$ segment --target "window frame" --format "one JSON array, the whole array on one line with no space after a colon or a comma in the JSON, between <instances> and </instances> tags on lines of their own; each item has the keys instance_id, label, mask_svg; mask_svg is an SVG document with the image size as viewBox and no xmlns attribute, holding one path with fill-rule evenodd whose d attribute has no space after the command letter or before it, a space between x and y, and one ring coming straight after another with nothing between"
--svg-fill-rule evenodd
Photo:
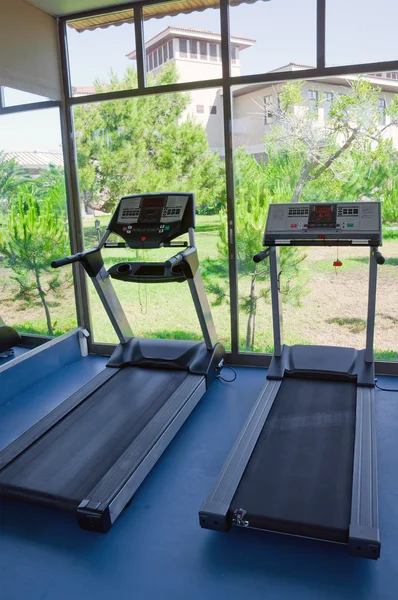
<instances>
[{"instance_id":1,"label":"window frame","mask_svg":"<svg viewBox=\"0 0 398 600\"><path fill-rule=\"evenodd\" d=\"M71 112L74 105L133 97L161 93L199 89L209 89L216 86L223 89L222 100L226 164L226 210L231 226L228 231L230 252L229 263L230 318L232 351L228 355L235 364L266 365L269 358L265 355L253 355L241 353L239 348L238 299L236 253L236 228L234 202L234 172L232 138L229 134L229 124L232 119L231 91L234 86L240 85L277 84L282 81L305 80L342 75L398 71L398 61L394 60L355 65L325 66L326 0L317 0L316 55L316 66L290 72L269 72L245 76L232 74L231 39L229 12L230 8L228 0L220 0L221 48L221 55L223 70L219 79L197 81L185 84L181 83L150 87L146 82L145 44L142 33L143 27L143 8L155 2L143 0L132 5L137 53L138 89L108 92L104 98L97 94L73 98L72 93L67 51L66 26L68 21L82 18L81 12L59 18L59 32L61 51L61 59L64 82L63 115L68 127L67 134L73 141L73 116ZM87 294L81 281L78 287L78 312L80 323L90 330L91 325ZM67 153L71 169L71 189L75 189L73 197L78 198L78 180L72 144ZM88 12L83 15L88 17L102 14L115 12L115 7ZM76 234L72 252L82 251L79 234ZM174 51L173 40L169 40L169 60L174 59ZM96 351L104 346L90 340L90 349ZM206 42L206 56L199 52L199 60L209 61L208 51ZM75 201L70 200L73 212L77 215L79 208ZM387 368L392 364L385 361L383 365ZM0 101L0 114L2 109Z\"/></svg>"}]
</instances>

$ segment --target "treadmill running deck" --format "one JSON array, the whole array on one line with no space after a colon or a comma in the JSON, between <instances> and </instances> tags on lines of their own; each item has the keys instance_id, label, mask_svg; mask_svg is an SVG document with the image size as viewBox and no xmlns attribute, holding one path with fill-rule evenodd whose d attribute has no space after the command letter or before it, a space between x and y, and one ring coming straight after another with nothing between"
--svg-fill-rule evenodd
<instances>
[{"instance_id":1,"label":"treadmill running deck","mask_svg":"<svg viewBox=\"0 0 398 600\"><path fill-rule=\"evenodd\" d=\"M239 509L246 511L244 518L251 527L347 543L351 506L355 428L356 383L321 381L292 378L285 378L282 384L230 506L231 516Z\"/></svg>"},{"instance_id":2,"label":"treadmill running deck","mask_svg":"<svg viewBox=\"0 0 398 600\"><path fill-rule=\"evenodd\" d=\"M127 367L120 370L57 423L44 435L18 456L0 472L0 487L7 488L6 494L33 502L74 511L79 504L90 492L157 413L189 374L183 371L151 370L134 367Z\"/></svg>"}]
</instances>

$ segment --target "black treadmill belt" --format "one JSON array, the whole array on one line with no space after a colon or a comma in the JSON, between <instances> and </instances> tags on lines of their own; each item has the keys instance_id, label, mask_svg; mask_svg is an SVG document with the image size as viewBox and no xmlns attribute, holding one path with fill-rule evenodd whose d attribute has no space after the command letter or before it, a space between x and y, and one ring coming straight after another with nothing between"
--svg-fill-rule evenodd
<instances>
[{"instance_id":1,"label":"black treadmill belt","mask_svg":"<svg viewBox=\"0 0 398 600\"><path fill-rule=\"evenodd\" d=\"M120 456L146 426L188 375L185 371L151 370L134 367L127 367L120 370L54 426L0 472L0 485L4 484L15 489L23 499L25 489L49 506L56 499L57 506L72 510L85 498Z\"/></svg>"},{"instance_id":2,"label":"black treadmill belt","mask_svg":"<svg viewBox=\"0 0 398 600\"><path fill-rule=\"evenodd\" d=\"M356 405L356 383L322 381L288 378L283 382L229 508L232 513L240 509L247 511L244 519L249 521L250 526L282 532L347 542L351 507Z\"/></svg>"}]
</instances>

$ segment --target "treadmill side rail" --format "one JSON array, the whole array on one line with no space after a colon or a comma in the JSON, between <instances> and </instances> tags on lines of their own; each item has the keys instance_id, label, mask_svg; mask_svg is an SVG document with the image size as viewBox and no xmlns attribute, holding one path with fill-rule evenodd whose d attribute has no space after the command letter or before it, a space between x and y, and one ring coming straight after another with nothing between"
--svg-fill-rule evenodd
<instances>
[{"instance_id":1,"label":"treadmill side rail","mask_svg":"<svg viewBox=\"0 0 398 600\"><path fill-rule=\"evenodd\" d=\"M356 420L353 475L352 497L348 547L349 553L358 556L375 559L379 558L381 548L378 515L378 494L375 417L375 406L374 389L358 386L356 404Z\"/></svg>"},{"instance_id":2,"label":"treadmill side rail","mask_svg":"<svg viewBox=\"0 0 398 600\"><path fill-rule=\"evenodd\" d=\"M233 523L229 513L230 505L263 427L281 385L281 381L271 381L267 380L231 452L222 470L214 489L202 507L199 513L199 520L201 527L221 531L227 531Z\"/></svg>"},{"instance_id":3,"label":"treadmill side rail","mask_svg":"<svg viewBox=\"0 0 398 600\"><path fill-rule=\"evenodd\" d=\"M206 391L205 376L189 375L182 383L158 413L125 451L92 491L80 504L77 510L77 519L81 528L102 533L106 533L120 514L182 426Z\"/></svg>"}]
</instances>

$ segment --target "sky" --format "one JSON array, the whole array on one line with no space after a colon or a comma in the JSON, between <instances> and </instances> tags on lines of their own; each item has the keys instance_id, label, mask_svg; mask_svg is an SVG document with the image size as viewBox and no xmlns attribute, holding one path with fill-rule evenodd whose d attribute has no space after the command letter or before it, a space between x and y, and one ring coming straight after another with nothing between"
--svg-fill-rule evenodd
<instances>
[{"instance_id":1,"label":"sky","mask_svg":"<svg viewBox=\"0 0 398 600\"><path fill-rule=\"evenodd\" d=\"M254 74L274 69L291 62L314 66L316 62L315 40L316 36L316 0L271 0L231 7L231 34L256 39L254 46L240 53L241 74ZM398 0L327 0L326 65L350 64L398 59ZM72 81L72 85L90 85L97 78L106 79L111 68L121 76L126 68L134 63L125 56L135 48L133 23L120 26L79 33L69 28L68 35ZM58 110L47 110L0 117L0 150L61 150L61 141ZM144 36L148 40L171 24L220 32L219 10L209 9L205 11L170 18L145 20ZM6 90L6 100L10 105L35 99L31 96L14 90Z\"/></svg>"}]
</instances>

